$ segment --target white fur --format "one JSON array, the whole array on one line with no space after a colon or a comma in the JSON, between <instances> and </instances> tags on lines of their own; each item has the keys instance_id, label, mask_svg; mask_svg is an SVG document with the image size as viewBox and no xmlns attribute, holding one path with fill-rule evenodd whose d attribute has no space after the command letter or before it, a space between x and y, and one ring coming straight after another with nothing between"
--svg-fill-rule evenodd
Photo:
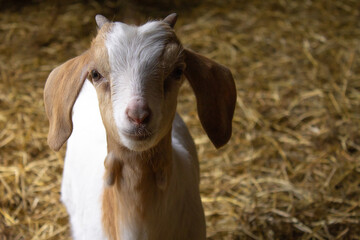
<instances>
[{"instance_id":1,"label":"white fur","mask_svg":"<svg viewBox=\"0 0 360 240\"><path fill-rule=\"evenodd\" d=\"M66 154L64 162L64 168L61 192L61 200L65 205L70 215L70 219L72 227L72 234L75 239L85 240L92 239L106 239L102 229L101 214L102 194L103 192L104 160L107 154L106 132L102 122L96 92L92 84L86 80L73 108L73 130L72 134L68 140Z\"/></svg>"},{"instance_id":2,"label":"white fur","mask_svg":"<svg viewBox=\"0 0 360 240\"><path fill-rule=\"evenodd\" d=\"M154 73L157 66L159 57L164 49L169 31L161 31L161 22L150 22L139 27L131 26L118 22L113 25L111 32L107 33L106 44L109 55L109 60L111 71L110 75L112 84L113 96L112 95L115 122L119 130L120 139L123 144L130 149L141 151L150 146L156 145L155 138L150 138L145 144L128 140L122 132L130 128L131 124L128 120L125 113L126 108L131 99L135 97L145 97L153 114L156 118L151 121L149 128L155 131L159 128L159 123L158 119L161 119L161 110L159 104L159 98L164 94L160 91L164 88L158 85L162 83L162 78L149 75Z\"/></svg>"}]
</instances>

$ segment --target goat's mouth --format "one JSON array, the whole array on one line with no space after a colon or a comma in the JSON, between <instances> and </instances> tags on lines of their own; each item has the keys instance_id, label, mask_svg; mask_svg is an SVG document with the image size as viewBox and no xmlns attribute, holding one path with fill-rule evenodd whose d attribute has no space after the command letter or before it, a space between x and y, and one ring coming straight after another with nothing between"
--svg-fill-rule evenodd
<instances>
[{"instance_id":1,"label":"goat's mouth","mask_svg":"<svg viewBox=\"0 0 360 240\"><path fill-rule=\"evenodd\" d=\"M143 127L137 127L135 128L130 130L124 131L121 132L128 138L132 140L139 141L141 141L149 139L152 135L151 131Z\"/></svg>"}]
</instances>

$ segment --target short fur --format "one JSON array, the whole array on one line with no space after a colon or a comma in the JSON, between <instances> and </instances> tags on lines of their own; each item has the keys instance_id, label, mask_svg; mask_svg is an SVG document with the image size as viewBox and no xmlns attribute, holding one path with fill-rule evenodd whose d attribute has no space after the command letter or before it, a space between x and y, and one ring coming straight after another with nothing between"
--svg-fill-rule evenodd
<instances>
[{"instance_id":1,"label":"short fur","mask_svg":"<svg viewBox=\"0 0 360 240\"><path fill-rule=\"evenodd\" d=\"M66 140L68 140L64 169L62 188L62 199L69 213L74 239L205 239L205 220L199 192L199 167L195 145L183 121L176 113L176 100L179 89L184 79L182 72L188 79L196 95L199 117L206 132L216 147L220 147L228 141L231 135L231 123L235 107L236 93L234 82L230 71L225 67L182 47L172 28L176 21L177 16L173 14L161 21L153 21L139 27L109 21L99 14L95 17L100 29L89 50L82 55L67 62L53 70L47 80L44 93L45 108L50 124L48 139L49 146L54 150L59 150ZM146 123L135 123L130 120L126 110L132 100L140 97L145 100L151 112Z\"/></svg>"}]
</instances>

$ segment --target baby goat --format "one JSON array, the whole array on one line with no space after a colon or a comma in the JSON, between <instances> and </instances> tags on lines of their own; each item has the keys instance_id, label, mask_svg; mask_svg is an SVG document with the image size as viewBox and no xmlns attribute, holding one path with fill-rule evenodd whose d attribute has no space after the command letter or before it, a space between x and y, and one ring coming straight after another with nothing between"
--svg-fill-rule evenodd
<instances>
[{"instance_id":1,"label":"baby goat","mask_svg":"<svg viewBox=\"0 0 360 240\"><path fill-rule=\"evenodd\" d=\"M205 239L206 235L204 214L199 192L199 167L195 145L182 119L176 114L177 96L180 87L186 76L196 95L198 114L202 125L213 144L218 148L227 143L231 135L231 123L235 107L236 91L232 73L226 68L205 57L184 48L172 30L176 20L176 14L172 14L161 21L152 21L140 26L132 26L119 22L111 22L101 15L95 16L99 30L89 50L54 69L48 77L44 92L45 109L50 123L48 139L49 146L57 152L68 139L61 192L61 198L69 213L74 239Z\"/></svg>"}]
</instances>

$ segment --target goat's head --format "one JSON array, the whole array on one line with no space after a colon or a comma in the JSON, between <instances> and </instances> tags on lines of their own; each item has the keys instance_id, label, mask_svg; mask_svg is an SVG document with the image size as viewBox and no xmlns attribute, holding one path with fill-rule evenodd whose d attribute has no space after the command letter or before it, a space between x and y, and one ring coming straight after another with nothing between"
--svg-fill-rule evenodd
<instances>
[{"instance_id":1,"label":"goat's head","mask_svg":"<svg viewBox=\"0 0 360 240\"><path fill-rule=\"evenodd\" d=\"M91 81L97 92L102 117L108 136L118 143L133 151L143 151L153 147L170 131L176 109L178 90L184 80L184 74L189 81L196 95L199 116L202 124L208 135L216 147L224 145L229 139L231 135L231 123L235 105L236 92L232 75L228 69L206 58L184 48L174 33L173 28L176 21L176 14L172 14L161 21L152 21L138 27L118 22L111 22L101 15L96 15L96 20L99 30L88 51L81 55L66 62L52 71L47 80L44 93L45 107L50 123L48 142L52 149L58 150L68 138L72 131L72 108L86 78Z\"/></svg>"}]
</instances>

